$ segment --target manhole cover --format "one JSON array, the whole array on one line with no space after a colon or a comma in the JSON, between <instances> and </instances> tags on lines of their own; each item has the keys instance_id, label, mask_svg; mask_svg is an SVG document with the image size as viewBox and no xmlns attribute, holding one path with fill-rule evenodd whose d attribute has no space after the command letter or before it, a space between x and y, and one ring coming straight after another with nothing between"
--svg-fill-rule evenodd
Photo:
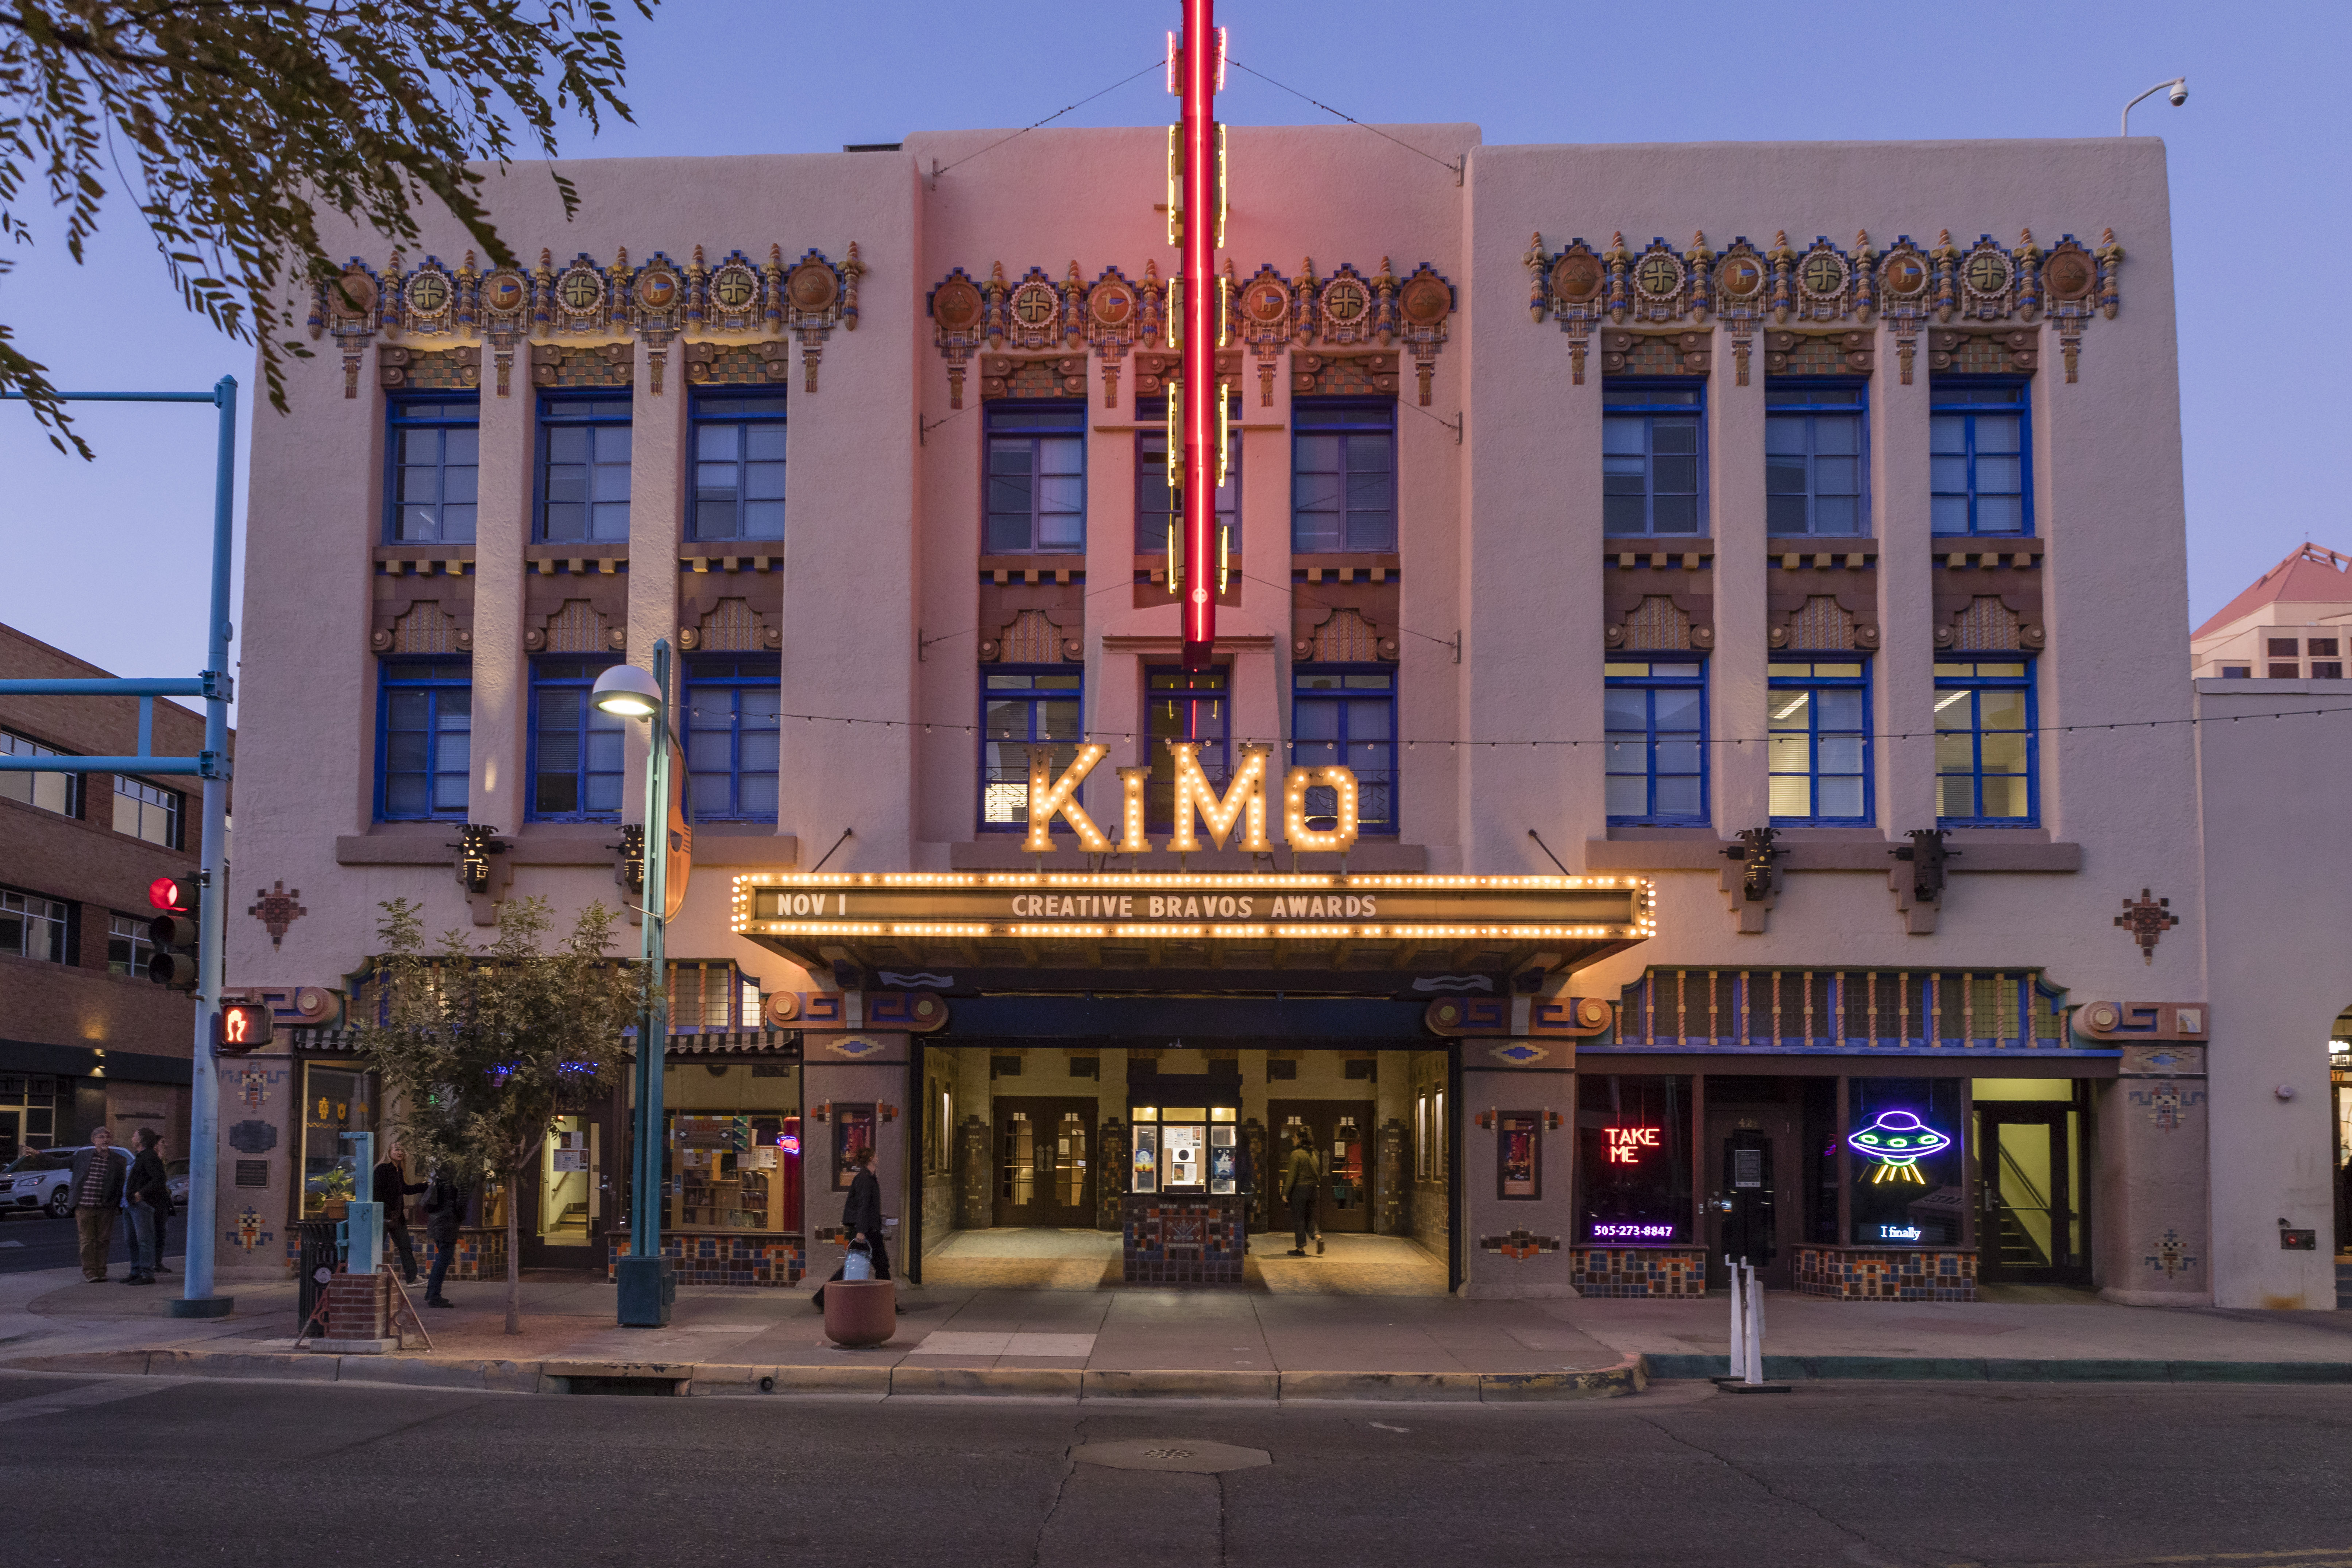
<instances>
[{"instance_id":1,"label":"manhole cover","mask_svg":"<svg viewBox=\"0 0 2352 1568\"><path fill-rule=\"evenodd\" d=\"M1272 1462L1267 1451L1208 1441L1133 1439L1079 1447L1072 1451L1073 1458L1080 1462L1129 1470L1206 1474L1268 1466Z\"/></svg>"}]
</instances>

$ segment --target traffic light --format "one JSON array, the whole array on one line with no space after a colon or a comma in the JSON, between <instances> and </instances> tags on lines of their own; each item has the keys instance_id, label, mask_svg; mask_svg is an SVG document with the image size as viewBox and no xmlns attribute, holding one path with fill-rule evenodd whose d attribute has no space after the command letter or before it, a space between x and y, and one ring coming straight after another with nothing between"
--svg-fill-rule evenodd
<instances>
[{"instance_id":1,"label":"traffic light","mask_svg":"<svg viewBox=\"0 0 2352 1568\"><path fill-rule=\"evenodd\" d=\"M225 1055L242 1055L273 1043L273 1015L267 1003L232 1002L224 1004L215 1016L215 1043L216 1052Z\"/></svg>"},{"instance_id":2,"label":"traffic light","mask_svg":"<svg viewBox=\"0 0 2352 1568\"><path fill-rule=\"evenodd\" d=\"M149 934L154 952L147 970L152 983L193 993L197 987L199 971L197 951L202 892L194 878L160 877L150 885L150 904L161 912L150 922Z\"/></svg>"}]
</instances>

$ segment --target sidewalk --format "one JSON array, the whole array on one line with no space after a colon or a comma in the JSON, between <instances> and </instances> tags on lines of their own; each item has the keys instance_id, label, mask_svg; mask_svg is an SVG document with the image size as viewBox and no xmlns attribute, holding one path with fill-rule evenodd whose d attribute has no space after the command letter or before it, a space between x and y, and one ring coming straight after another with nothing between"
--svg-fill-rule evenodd
<instances>
[{"instance_id":1,"label":"sidewalk","mask_svg":"<svg viewBox=\"0 0 2352 1568\"><path fill-rule=\"evenodd\" d=\"M846 1352L826 1342L805 1290L682 1287L672 1324L659 1331L616 1328L613 1286L598 1280L527 1279L523 1334L504 1334L502 1283L451 1284L457 1310L423 1313L435 1344L378 1357L294 1352L294 1284L236 1284L236 1311L224 1320L170 1320L157 1292L83 1282L68 1268L0 1277L0 1368L424 1384L537 1392L605 1390L688 1393L1009 1394L1055 1397L1423 1398L1495 1400L1636 1394L1651 1378L1697 1379L1726 1372L1726 1301L1576 1300L1511 1301L1204 1289L1018 1289L939 1286L905 1288L899 1333L883 1347ZM1767 1374L1776 1379L1864 1377L1999 1380L2352 1382L2352 1312L2267 1313L2074 1303L1864 1304L1769 1297Z\"/></svg>"}]
</instances>

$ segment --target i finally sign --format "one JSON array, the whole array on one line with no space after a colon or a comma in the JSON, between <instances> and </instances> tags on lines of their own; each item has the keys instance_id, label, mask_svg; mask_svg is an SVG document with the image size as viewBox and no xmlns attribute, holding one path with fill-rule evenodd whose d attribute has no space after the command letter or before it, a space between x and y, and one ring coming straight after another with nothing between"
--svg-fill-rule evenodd
<instances>
[{"instance_id":1,"label":"i finally sign","mask_svg":"<svg viewBox=\"0 0 2352 1568\"><path fill-rule=\"evenodd\" d=\"M1273 748L1257 742L1238 746L1239 764L1222 794L1200 767L1197 742L1166 742L1173 760L1173 830L1164 847L1174 854L1202 850L1198 829L1204 826L1218 849L1238 833L1238 848L1248 853L1269 853L1267 792ZM1045 854L1054 851L1053 823L1063 818L1086 853L1141 854L1158 847L1144 831L1149 767L1118 767L1121 788L1121 840L1109 840L1078 800L1078 789L1109 749L1087 742L1058 776L1054 770L1054 746L1039 743L1029 748L1025 853ZM1288 769L1283 782L1285 841L1294 851L1342 853L1356 844L1359 829L1359 784L1352 770L1337 764ZM1329 828L1308 827L1307 800L1310 790L1330 792Z\"/></svg>"}]
</instances>

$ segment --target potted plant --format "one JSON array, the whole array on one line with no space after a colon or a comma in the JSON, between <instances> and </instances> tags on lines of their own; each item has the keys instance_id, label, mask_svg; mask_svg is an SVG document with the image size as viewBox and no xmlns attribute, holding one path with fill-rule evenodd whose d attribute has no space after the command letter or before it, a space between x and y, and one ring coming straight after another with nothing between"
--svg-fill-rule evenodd
<instances>
[{"instance_id":1,"label":"potted plant","mask_svg":"<svg viewBox=\"0 0 2352 1568\"><path fill-rule=\"evenodd\" d=\"M339 1166L310 1180L309 1186L322 1200L322 1215L328 1219L340 1221L347 1216L349 1204L355 1193L353 1174L349 1169Z\"/></svg>"}]
</instances>

